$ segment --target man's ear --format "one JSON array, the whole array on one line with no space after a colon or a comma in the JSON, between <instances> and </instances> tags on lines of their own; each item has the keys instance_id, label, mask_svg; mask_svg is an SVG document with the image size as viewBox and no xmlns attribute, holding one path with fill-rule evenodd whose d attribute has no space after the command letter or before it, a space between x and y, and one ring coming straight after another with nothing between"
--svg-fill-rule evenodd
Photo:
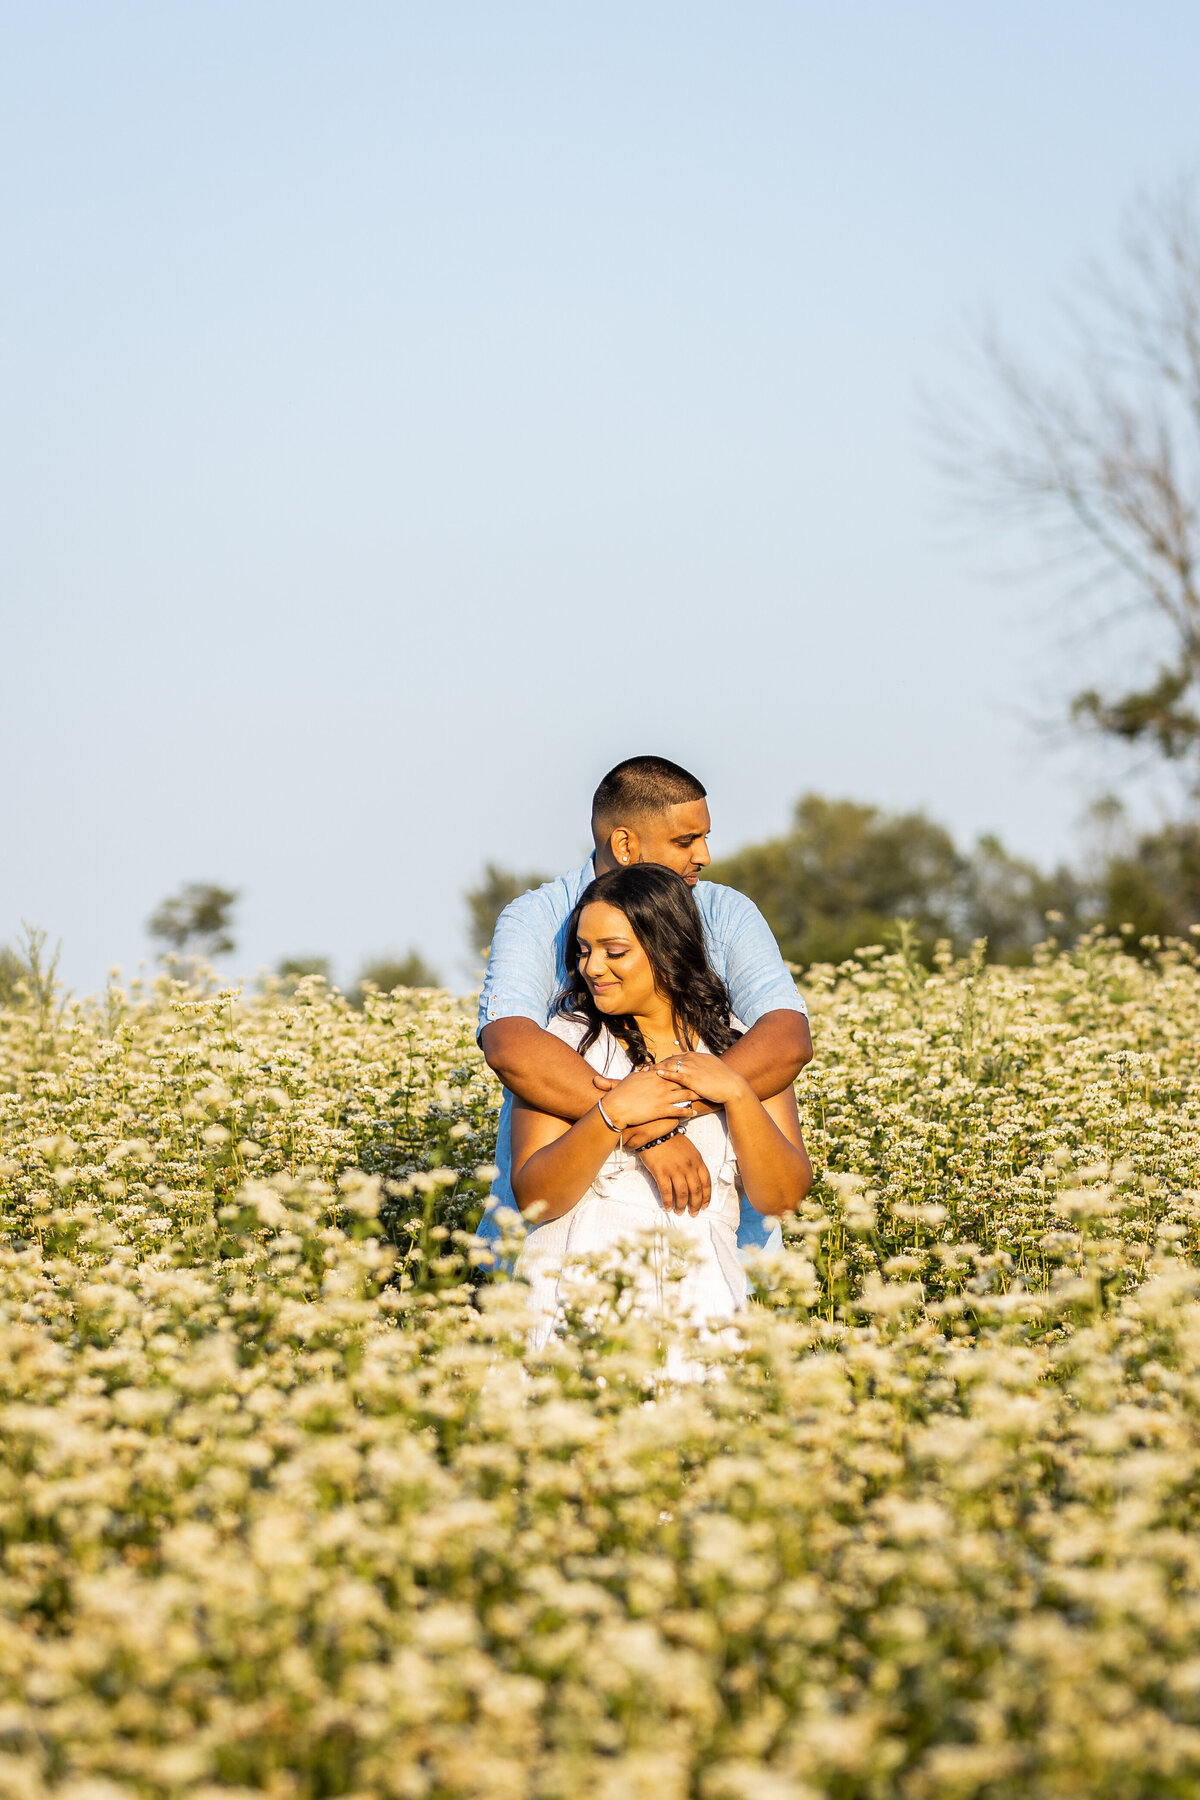
<instances>
[{"instance_id":1,"label":"man's ear","mask_svg":"<svg viewBox=\"0 0 1200 1800\"><path fill-rule=\"evenodd\" d=\"M637 833L629 827L617 826L609 837L609 850L614 860L618 865L625 866L636 864L640 859L640 845Z\"/></svg>"}]
</instances>

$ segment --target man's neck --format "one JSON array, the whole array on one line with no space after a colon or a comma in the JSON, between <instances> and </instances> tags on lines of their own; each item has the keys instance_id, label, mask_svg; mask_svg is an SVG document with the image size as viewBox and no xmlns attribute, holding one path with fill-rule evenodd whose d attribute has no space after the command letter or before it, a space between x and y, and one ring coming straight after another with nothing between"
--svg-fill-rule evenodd
<instances>
[{"instance_id":1,"label":"man's neck","mask_svg":"<svg viewBox=\"0 0 1200 1800\"><path fill-rule=\"evenodd\" d=\"M606 843L593 851L592 861L596 877L611 872L620 867L613 855L610 846Z\"/></svg>"}]
</instances>

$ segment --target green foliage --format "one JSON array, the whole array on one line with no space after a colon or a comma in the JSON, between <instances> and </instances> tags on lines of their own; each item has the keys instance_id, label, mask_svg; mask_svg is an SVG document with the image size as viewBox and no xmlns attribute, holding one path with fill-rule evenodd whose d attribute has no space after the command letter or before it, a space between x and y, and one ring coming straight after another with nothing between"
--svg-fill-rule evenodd
<instances>
[{"instance_id":1,"label":"green foliage","mask_svg":"<svg viewBox=\"0 0 1200 1800\"><path fill-rule=\"evenodd\" d=\"M18 945L0 945L0 1007L29 1008L37 1017L43 1030L49 1026L58 990L57 973L61 950L61 942L50 956L46 953L47 933L25 922Z\"/></svg>"},{"instance_id":2,"label":"green foliage","mask_svg":"<svg viewBox=\"0 0 1200 1800\"><path fill-rule=\"evenodd\" d=\"M282 958L277 964L276 972L281 980L299 980L309 977L315 976L327 982L331 981L331 964L329 958L315 955Z\"/></svg>"},{"instance_id":3,"label":"green foliage","mask_svg":"<svg viewBox=\"0 0 1200 1800\"><path fill-rule=\"evenodd\" d=\"M10 1007L17 1004L23 993L28 970L24 960L15 949L8 944L0 945L0 1006Z\"/></svg>"},{"instance_id":4,"label":"green foliage","mask_svg":"<svg viewBox=\"0 0 1200 1800\"><path fill-rule=\"evenodd\" d=\"M1194 704L1200 681L1200 659L1194 642L1187 641L1173 666L1159 666L1147 687L1131 689L1114 698L1107 698L1092 688L1075 695L1070 708L1072 720L1129 745L1148 746L1168 761L1196 763L1200 757L1200 717Z\"/></svg>"},{"instance_id":5,"label":"green foliage","mask_svg":"<svg viewBox=\"0 0 1200 1800\"><path fill-rule=\"evenodd\" d=\"M984 938L992 960L1018 964L1030 962L1034 946L1050 935L1069 944L1094 923L1098 906L1086 883L1064 865L1047 874L1031 861L1012 857L997 837L990 834L981 836L963 862L959 906L954 941L961 946Z\"/></svg>"},{"instance_id":6,"label":"green foliage","mask_svg":"<svg viewBox=\"0 0 1200 1800\"><path fill-rule=\"evenodd\" d=\"M208 957L231 953L236 946L232 931L232 913L240 893L209 883L186 883L178 893L163 901L148 921L147 929L152 937L164 943L178 955L193 953Z\"/></svg>"},{"instance_id":7,"label":"green foliage","mask_svg":"<svg viewBox=\"0 0 1200 1800\"><path fill-rule=\"evenodd\" d=\"M1135 944L1144 937L1163 938L1182 935L1200 922L1200 825L1183 821L1139 837L1132 848L1112 855L1104 868L1102 895L1105 925L1112 932L1131 927Z\"/></svg>"},{"instance_id":8,"label":"green foliage","mask_svg":"<svg viewBox=\"0 0 1200 1800\"><path fill-rule=\"evenodd\" d=\"M1047 874L1031 861L1012 857L995 835L982 836L968 853L957 848L948 832L919 813L889 814L876 807L809 794L798 801L789 835L746 848L711 865L708 877L746 892L764 912L787 959L800 966L845 960L864 946L896 943L899 920L910 920L919 957L929 965L939 938L961 951L984 938L990 960L1028 965L1038 944L1049 937L1069 945L1099 922L1110 932L1125 932L1134 945L1185 935L1200 919L1200 825L1185 820L1108 847L1095 872L1085 877L1062 865ZM1123 809L1114 801L1099 808L1099 818L1118 831Z\"/></svg>"},{"instance_id":9,"label":"green foliage","mask_svg":"<svg viewBox=\"0 0 1200 1800\"><path fill-rule=\"evenodd\" d=\"M380 957L369 960L363 967L351 997L355 1004L361 1005L369 987L383 994L389 994L398 989L435 989L441 986L440 976L430 967L416 950L410 950L404 957Z\"/></svg>"},{"instance_id":10,"label":"green foliage","mask_svg":"<svg viewBox=\"0 0 1200 1800\"><path fill-rule=\"evenodd\" d=\"M528 890L541 885L550 878L538 873L517 874L488 861L478 885L465 893L469 919L470 948L482 958L487 956L499 915L510 902Z\"/></svg>"},{"instance_id":11,"label":"green foliage","mask_svg":"<svg viewBox=\"0 0 1200 1800\"><path fill-rule=\"evenodd\" d=\"M284 993L293 994L301 982L314 977L327 984L332 984L332 965L328 957L314 955L282 958L276 965L274 977Z\"/></svg>"},{"instance_id":12,"label":"green foliage","mask_svg":"<svg viewBox=\"0 0 1200 1800\"><path fill-rule=\"evenodd\" d=\"M787 960L800 964L822 961L839 962L861 945L883 942L898 916L913 919L926 940L951 936L963 862L949 834L922 814L888 815L873 806L807 794L796 803L792 830L787 836L750 847L711 864L708 877L746 893L761 908Z\"/></svg>"}]
</instances>

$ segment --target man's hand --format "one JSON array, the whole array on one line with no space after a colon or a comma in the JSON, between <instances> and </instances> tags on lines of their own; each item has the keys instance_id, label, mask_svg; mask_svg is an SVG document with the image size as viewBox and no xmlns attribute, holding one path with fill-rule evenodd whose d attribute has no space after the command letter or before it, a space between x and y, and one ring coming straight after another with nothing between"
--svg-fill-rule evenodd
<instances>
[{"instance_id":1,"label":"man's hand","mask_svg":"<svg viewBox=\"0 0 1200 1800\"><path fill-rule=\"evenodd\" d=\"M708 1169L696 1148L685 1135L681 1134L642 1154L641 1160L654 1179L664 1208L679 1213L687 1212L695 1216L710 1203L711 1195L711 1181Z\"/></svg>"},{"instance_id":2,"label":"man's hand","mask_svg":"<svg viewBox=\"0 0 1200 1800\"><path fill-rule=\"evenodd\" d=\"M689 1103L670 1113L622 1132L623 1149L639 1155L643 1146L673 1130L682 1122L687 1123L693 1115L694 1106Z\"/></svg>"}]
</instances>

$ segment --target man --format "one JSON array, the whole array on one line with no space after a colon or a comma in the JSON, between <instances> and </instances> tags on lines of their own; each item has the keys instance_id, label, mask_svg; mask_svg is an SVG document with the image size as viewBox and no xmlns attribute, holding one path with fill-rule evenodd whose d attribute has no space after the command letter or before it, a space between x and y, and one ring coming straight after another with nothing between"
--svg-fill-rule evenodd
<instances>
[{"instance_id":1,"label":"man","mask_svg":"<svg viewBox=\"0 0 1200 1800\"><path fill-rule=\"evenodd\" d=\"M704 788L696 778L668 759L641 755L622 762L602 779L592 806L593 857L586 865L512 901L498 920L479 1004L479 1040L486 1060L506 1088L497 1141L498 1180L479 1234L489 1240L500 1235L492 1215L498 1206L512 1206L510 1126L513 1093L537 1109L573 1122L595 1105L597 1090L613 1086L545 1027L565 979L564 951L567 921L581 892L595 876L627 864L655 863L675 870L694 890L712 966L728 985L733 1012L748 1029L724 1056L764 1099L785 1089L813 1055L806 1009L765 921L752 902L734 890L697 879L710 860L706 839L712 827ZM643 1160L666 1208L696 1213L710 1201L710 1180L705 1164L686 1136L679 1135L646 1151ZM778 1230L743 1202L739 1247L756 1249L779 1241ZM677 1122L677 1115L625 1135L626 1147L635 1151Z\"/></svg>"}]
</instances>

